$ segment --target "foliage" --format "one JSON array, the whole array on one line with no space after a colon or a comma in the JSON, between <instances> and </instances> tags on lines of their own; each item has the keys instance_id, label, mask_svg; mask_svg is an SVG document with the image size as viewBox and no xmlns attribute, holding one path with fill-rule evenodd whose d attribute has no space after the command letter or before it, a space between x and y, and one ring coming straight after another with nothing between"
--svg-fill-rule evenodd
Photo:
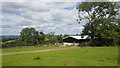
<instances>
[{"instance_id":1,"label":"foliage","mask_svg":"<svg viewBox=\"0 0 120 68\"><path fill-rule=\"evenodd\" d=\"M20 32L21 36L20 34L20 40L27 43L25 44L27 45L35 45L40 44L38 42L39 32L37 31L33 28L25 28ZM40 39L42 39L41 37Z\"/></svg>"},{"instance_id":2,"label":"foliage","mask_svg":"<svg viewBox=\"0 0 120 68\"><path fill-rule=\"evenodd\" d=\"M89 35L91 38L91 42L92 44L91 43L92 46L101 45L99 46L104 45L113 45L118 44L120 36L119 30L120 28L119 29L120 22L119 22L120 20L117 18L118 14L118 7L119 7L117 3L115 2L84 2L77 7L79 13L78 17L79 17L77 21L80 23L81 23L81 20L87 19L88 21L88 22L85 26L84 24L84 28L82 32L82 35Z\"/></svg>"},{"instance_id":3,"label":"foliage","mask_svg":"<svg viewBox=\"0 0 120 68\"><path fill-rule=\"evenodd\" d=\"M54 32L50 32L49 34L46 34L43 32L36 31L35 28L26 28L22 29L22 31L20 33L20 38L13 41L14 42L9 42L7 41L3 43L4 42L1 43L3 48L13 47L20 46L35 46L39 45L39 46L47 44L48 46L48 44L52 44L53 42L57 42L62 43L62 39L63 37L59 35L54 35Z\"/></svg>"}]
</instances>

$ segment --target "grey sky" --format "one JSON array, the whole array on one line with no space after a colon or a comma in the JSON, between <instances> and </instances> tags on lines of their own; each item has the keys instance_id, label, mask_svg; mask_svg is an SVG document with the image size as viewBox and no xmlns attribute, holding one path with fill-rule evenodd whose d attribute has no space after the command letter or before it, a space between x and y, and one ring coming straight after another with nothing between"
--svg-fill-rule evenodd
<instances>
[{"instance_id":1,"label":"grey sky","mask_svg":"<svg viewBox=\"0 0 120 68\"><path fill-rule=\"evenodd\" d=\"M2 29L2 34L5 35L19 35L20 31L24 28L29 27L34 27L36 30L46 32L44 33L55 32L55 34L76 34L81 32L83 28L83 26L81 26L87 22L88 21L83 21L83 23L79 24L78 24L76 20L78 18L76 17L78 13L77 12L76 7L77 7L79 3L77 2L3 2L2 5L2 14L0 14L1 17L2 15L2 25L1 23Z\"/></svg>"}]
</instances>

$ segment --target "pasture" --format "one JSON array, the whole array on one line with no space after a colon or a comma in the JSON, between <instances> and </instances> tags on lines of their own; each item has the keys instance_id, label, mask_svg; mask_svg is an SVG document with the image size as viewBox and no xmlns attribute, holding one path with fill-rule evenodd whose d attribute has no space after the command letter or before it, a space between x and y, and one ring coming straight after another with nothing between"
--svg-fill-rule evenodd
<instances>
[{"instance_id":1,"label":"pasture","mask_svg":"<svg viewBox=\"0 0 120 68\"><path fill-rule=\"evenodd\" d=\"M3 50L0 52L5 53L18 52L23 51L27 51L38 50L51 49L62 48L66 48L67 46L66 47L56 46L45 46L47 47L39 46L23 46L21 47L16 47L10 48L0 49L1 50Z\"/></svg>"},{"instance_id":2,"label":"pasture","mask_svg":"<svg viewBox=\"0 0 120 68\"><path fill-rule=\"evenodd\" d=\"M109 46L111 47L90 47L76 48L64 50L52 51L47 52L33 53L15 54L13 55L3 55L2 58L2 65L5 66L118 66L118 47L114 46Z\"/></svg>"}]
</instances>

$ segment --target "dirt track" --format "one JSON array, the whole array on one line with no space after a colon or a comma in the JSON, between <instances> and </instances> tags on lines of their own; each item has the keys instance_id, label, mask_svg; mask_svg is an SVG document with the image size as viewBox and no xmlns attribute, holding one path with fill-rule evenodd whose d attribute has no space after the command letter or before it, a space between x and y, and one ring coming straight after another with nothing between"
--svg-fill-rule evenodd
<instances>
[{"instance_id":1,"label":"dirt track","mask_svg":"<svg viewBox=\"0 0 120 68\"><path fill-rule=\"evenodd\" d=\"M10 55L23 53L31 53L42 52L53 51L58 50L62 50L66 49L77 48L75 47L70 47L68 48L62 48L52 49L40 50L28 51L15 52L9 53L0 53L0 55Z\"/></svg>"}]
</instances>

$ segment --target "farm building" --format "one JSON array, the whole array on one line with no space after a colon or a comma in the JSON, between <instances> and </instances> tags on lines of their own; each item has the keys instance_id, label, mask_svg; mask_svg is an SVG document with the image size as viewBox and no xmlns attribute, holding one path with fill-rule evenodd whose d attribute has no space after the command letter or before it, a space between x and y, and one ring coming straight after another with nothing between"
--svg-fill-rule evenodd
<instances>
[{"instance_id":1,"label":"farm building","mask_svg":"<svg viewBox=\"0 0 120 68\"><path fill-rule=\"evenodd\" d=\"M63 45L65 46L78 45L83 42L85 42L91 39L87 36L82 36L84 37L80 36L68 36L64 38L63 39Z\"/></svg>"}]
</instances>

